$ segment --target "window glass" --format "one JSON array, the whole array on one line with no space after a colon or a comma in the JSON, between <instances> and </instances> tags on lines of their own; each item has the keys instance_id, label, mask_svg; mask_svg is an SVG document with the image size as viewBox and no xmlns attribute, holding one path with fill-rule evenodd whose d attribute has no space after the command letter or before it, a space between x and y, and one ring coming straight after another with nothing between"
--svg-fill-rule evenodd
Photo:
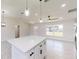
<instances>
[{"instance_id":1,"label":"window glass","mask_svg":"<svg viewBox=\"0 0 79 59\"><path fill-rule=\"evenodd\" d=\"M55 36L59 37L63 37L63 25L49 25L48 27L47 25L46 31L46 35Z\"/></svg>"}]
</instances>

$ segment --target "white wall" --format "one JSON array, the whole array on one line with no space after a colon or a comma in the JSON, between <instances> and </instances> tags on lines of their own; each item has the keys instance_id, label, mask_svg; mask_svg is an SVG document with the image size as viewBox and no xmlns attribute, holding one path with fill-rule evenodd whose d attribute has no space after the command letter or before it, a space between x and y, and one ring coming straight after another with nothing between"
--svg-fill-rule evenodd
<instances>
[{"instance_id":1,"label":"white wall","mask_svg":"<svg viewBox=\"0 0 79 59\"><path fill-rule=\"evenodd\" d=\"M11 59L11 54L10 56L11 52L11 48L10 45L5 41L9 39L14 39L15 37L15 31L16 25L20 25L21 27L20 32L21 36L20 34L21 37L31 34L29 35L39 35L48 37L50 36L46 36L46 25L50 25L47 23L39 24L41 23L33 24L31 25L24 22L18 18L19 19L15 18L5 18L6 23L6 27L2 27L1 30L2 30L1 33L1 39L2 43L1 41L2 45L1 50L2 48L1 52L2 50L1 56L2 54L2 58L0 59ZM70 20L63 21L52 23L52 25L55 24L63 24L64 28L63 34L64 32L64 37L53 37L53 36L50 38L58 40L70 41L74 41L74 31L73 24L75 23L74 19L70 19ZM36 30L35 31L34 26L38 26L38 29ZM29 34L29 32L30 32L30 33Z\"/></svg>"},{"instance_id":2,"label":"white wall","mask_svg":"<svg viewBox=\"0 0 79 59\"><path fill-rule=\"evenodd\" d=\"M4 20L6 23L6 27L2 27L1 30L1 42L2 46L1 44L1 49L2 53L1 51L2 58L0 59L11 59L11 48L10 44L9 44L5 41L9 39L14 39L15 37L15 33L16 25L20 25L20 37L22 37L28 35L29 35L29 28L30 24L28 24L22 21L21 19L17 18L11 18L5 17ZM2 20L3 22L3 17Z\"/></svg>"},{"instance_id":3,"label":"white wall","mask_svg":"<svg viewBox=\"0 0 79 59\"><path fill-rule=\"evenodd\" d=\"M37 35L46 36L46 37L58 40L70 41L74 41L74 33L75 35L74 30L74 25L75 21L73 21L77 19L67 19L67 20L55 22L51 23L52 26L54 24L63 24L64 30L63 29L64 36L63 37L59 37L49 36L46 35L46 25L50 25L49 23L40 23L42 24L39 23L31 25L31 30L32 28L31 33L33 35ZM35 26L39 27L37 28L39 29L34 29Z\"/></svg>"},{"instance_id":4,"label":"white wall","mask_svg":"<svg viewBox=\"0 0 79 59\"><path fill-rule=\"evenodd\" d=\"M4 18L4 20L6 23L6 27L2 27L1 30L2 34L1 32L2 37L1 35L3 41L4 40L11 39L15 38L15 33L16 25L20 25L20 34L21 38L23 36L25 36L29 34L29 27L30 25L24 22L20 19L18 18L19 19L15 18L6 18L8 17Z\"/></svg>"}]
</instances>

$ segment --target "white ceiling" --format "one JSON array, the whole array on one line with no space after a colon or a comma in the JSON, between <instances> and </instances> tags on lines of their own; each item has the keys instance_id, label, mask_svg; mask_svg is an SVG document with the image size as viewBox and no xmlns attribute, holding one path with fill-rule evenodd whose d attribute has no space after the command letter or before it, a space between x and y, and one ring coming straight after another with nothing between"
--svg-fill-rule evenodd
<instances>
[{"instance_id":1,"label":"white ceiling","mask_svg":"<svg viewBox=\"0 0 79 59\"><path fill-rule=\"evenodd\" d=\"M36 22L38 22L40 17L40 4L39 0L28 0L29 2L30 15L28 17L23 14L20 13L23 12L24 12L26 5L26 0L2 0L2 10L7 10L5 12L5 16L8 17L17 17L25 19L23 20L27 22L33 22L31 21ZM48 2L42 2L42 18L45 19L46 19L48 15L58 17L63 17L63 19L77 18L76 17L76 12L70 13L68 13L68 10L71 9L78 7L76 6L77 2L76 0L48 0ZM65 3L66 5L66 7L62 8L61 5Z\"/></svg>"}]
</instances>

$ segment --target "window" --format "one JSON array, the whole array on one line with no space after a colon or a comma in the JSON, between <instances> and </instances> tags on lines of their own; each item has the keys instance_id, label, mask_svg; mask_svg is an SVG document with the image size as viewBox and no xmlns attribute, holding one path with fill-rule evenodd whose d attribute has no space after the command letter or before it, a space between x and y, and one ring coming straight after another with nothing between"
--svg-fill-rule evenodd
<instances>
[{"instance_id":1,"label":"window","mask_svg":"<svg viewBox=\"0 0 79 59\"><path fill-rule=\"evenodd\" d=\"M49 25L48 27L47 25L46 31L46 35L54 36L59 37L63 37L63 25Z\"/></svg>"}]
</instances>

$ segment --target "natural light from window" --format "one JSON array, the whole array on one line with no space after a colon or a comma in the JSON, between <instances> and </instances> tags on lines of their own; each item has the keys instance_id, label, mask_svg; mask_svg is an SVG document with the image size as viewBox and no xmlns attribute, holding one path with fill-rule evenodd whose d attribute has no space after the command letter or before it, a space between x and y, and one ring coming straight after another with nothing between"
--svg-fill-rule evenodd
<instances>
[{"instance_id":1,"label":"natural light from window","mask_svg":"<svg viewBox=\"0 0 79 59\"><path fill-rule=\"evenodd\" d=\"M46 31L46 35L58 37L63 37L63 25L61 24L57 24L59 25L51 25L47 26Z\"/></svg>"}]
</instances>

